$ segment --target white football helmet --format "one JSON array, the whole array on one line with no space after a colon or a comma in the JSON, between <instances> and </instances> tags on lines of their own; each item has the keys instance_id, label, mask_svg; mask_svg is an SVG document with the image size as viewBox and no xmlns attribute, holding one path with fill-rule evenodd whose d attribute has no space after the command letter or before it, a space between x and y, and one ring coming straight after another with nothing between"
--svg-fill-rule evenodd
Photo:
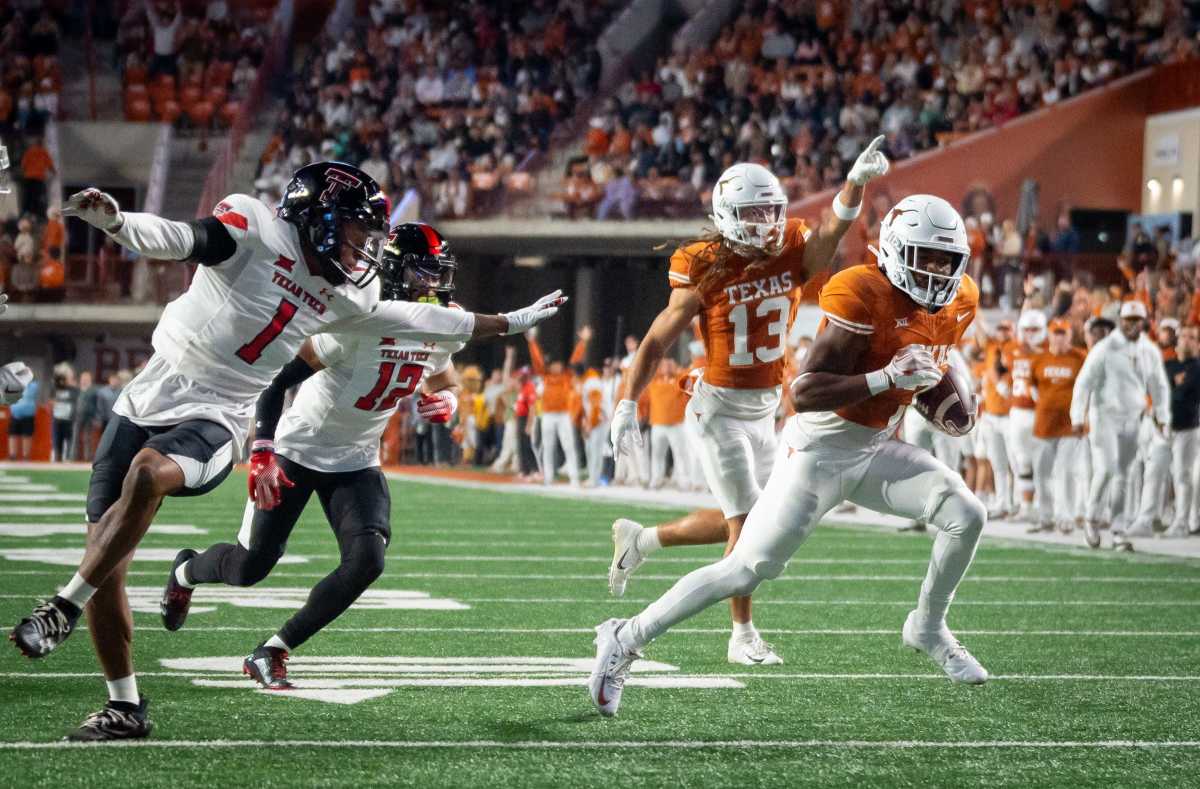
<instances>
[{"instance_id":1,"label":"white football helmet","mask_svg":"<svg viewBox=\"0 0 1200 789\"><path fill-rule=\"evenodd\" d=\"M712 193L712 219L719 234L735 246L747 247L757 252L776 254L783 249L788 199L778 179L766 168L757 164L744 162L733 165L724 171L718 179Z\"/></svg>"},{"instance_id":2,"label":"white football helmet","mask_svg":"<svg viewBox=\"0 0 1200 789\"><path fill-rule=\"evenodd\" d=\"M1032 347L1041 345L1046 340L1048 323L1045 314L1039 310L1031 309L1022 312L1019 317L1017 325L1018 331L1018 336L1022 342Z\"/></svg>"},{"instance_id":3,"label":"white football helmet","mask_svg":"<svg viewBox=\"0 0 1200 789\"><path fill-rule=\"evenodd\" d=\"M889 280L917 303L932 312L939 310L955 298L970 256L970 250L963 220L957 211L945 200L937 196L920 194L905 197L886 214L881 223L879 248L870 247ZM939 264L939 270L930 270L930 264ZM947 254L932 256L928 252Z\"/></svg>"}]
</instances>

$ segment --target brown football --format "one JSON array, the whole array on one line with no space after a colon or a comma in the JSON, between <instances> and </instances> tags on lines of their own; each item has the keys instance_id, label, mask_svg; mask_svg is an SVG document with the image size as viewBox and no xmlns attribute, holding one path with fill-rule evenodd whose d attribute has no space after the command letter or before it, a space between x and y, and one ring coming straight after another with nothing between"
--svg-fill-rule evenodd
<instances>
[{"instance_id":1,"label":"brown football","mask_svg":"<svg viewBox=\"0 0 1200 789\"><path fill-rule=\"evenodd\" d=\"M976 424L977 406L976 398L970 382L959 368L951 365L939 383L915 396L912 405L929 423L942 432L952 436L961 436L970 432Z\"/></svg>"}]
</instances>

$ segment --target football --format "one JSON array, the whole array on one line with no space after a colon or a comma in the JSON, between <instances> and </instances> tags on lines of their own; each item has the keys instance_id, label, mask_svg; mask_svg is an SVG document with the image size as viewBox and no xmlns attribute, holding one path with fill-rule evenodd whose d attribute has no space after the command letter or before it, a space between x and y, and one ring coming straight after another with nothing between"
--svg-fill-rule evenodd
<instances>
[{"instance_id":1,"label":"football","mask_svg":"<svg viewBox=\"0 0 1200 789\"><path fill-rule=\"evenodd\" d=\"M952 436L961 436L970 432L976 424L977 404L975 394L968 380L959 369L951 365L939 383L915 396L912 405L929 423L942 432Z\"/></svg>"}]
</instances>

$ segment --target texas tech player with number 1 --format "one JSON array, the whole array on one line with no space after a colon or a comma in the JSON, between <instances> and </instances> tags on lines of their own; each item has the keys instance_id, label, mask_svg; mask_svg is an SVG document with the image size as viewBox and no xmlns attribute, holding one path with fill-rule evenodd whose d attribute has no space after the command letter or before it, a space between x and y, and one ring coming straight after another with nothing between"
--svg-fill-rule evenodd
<instances>
[{"instance_id":1,"label":"texas tech player with number 1","mask_svg":"<svg viewBox=\"0 0 1200 789\"><path fill-rule=\"evenodd\" d=\"M826 226L810 231L800 219L786 219L788 199L777 178L760 164L735 163L718 178L711 198L716 232L679 248L672 257L669 274L670 300L643 338L628 374L623 397L614 410L610 429L615 456L641 451L636 403L657 372L660 359L698 315L707 364L696 382L684 418L693 452L699 453L704 476L722 511L699 511L678 522L647 530L624 518L613 524L614 554L610 570L610 591L621 596L629 577L649 552L665 545L725 543L730 551L772 465L775 445L774 416L779 402L786 352L786 340L804 280L829 267L840 240L860 212L864 184L887 171L888 161L878 150L884 137L877 137L858 157L833 205L834 216ZM726 654L730 662L753 666L783 662L754 630L748 597L732 601L733 631Z\"/></svg>"},{"instance_id":2,"label":"texas tech player with number 1","mask_svg":"<svg viewBox=\"0 0 1200 789\"><path fill-rule=\"evenodd\" d=\"M123 583L129 560L166 495L203 495L219 485L237 459L258 396L297 352L307 336L326 331L453 342L520 331L553 314L563 299L557 292L522 310L499 316L476 315L435 305L406 302L379 303L376 275L387 232L385 198L375 181L357 168L334 161L302 167L293 177L276 212L250 196L234 194L220 202L210 217L182 223L143 213L121 212L112 196L91 188L70 197L63 211L102 230L124 247L153 260L190 260L201 264L188 291L166 307L153 335L154 354L144 369L122 392L96 454L88 495L88 541L80 568L58 595L36 607L9 635L21 652L34 659L48 654L70 635L84 607L88 612L90 633L108 682L111 704L89 717L71 736L78 739L99 740L147 736L150 728L131 668L132 618Z\"/></svg>"},{"instance_id":3,"label":"texas tech player with number 1","mask_svg":"<svg viewBox=\"0 0 1200 789\"><path fill-rule=\"evenodd\" d=\"M194 587L207 582L251 587L266 577L283 554L292 528L315 492L339 542L340 566L313 588L304 606L277 632L246 657L243 671L269 690L290 689L285 662L290 654L347 609L382 572L391 535L389 486L379 467L379 441L400 400L422 390L417 413L431 421L447 423L457 407L459 387L451 356L463 343L445 341L330 334L312 336L259 398L249 481L249 498L237 544L216 544L199 554L189 548L178 553L160 603L164 626L173 632L184 624ZM396 226L389 235L381 266L382 298L450 305L457 265L441 235L427 224L411 223ZM302 382L293 404L283 413L284 393Z\"/></svg>"},{"instance_id":4,"label":"texas tech player with number 1","mask_svg":"<svg viewBox=\"0 0 1200 789\"><path fill-rule=\"evenodd\" d=\"M671 627L729 596L751 594L762 581L777 577L823 516L844 499L873 510L925 521L938 530L931 562L916 605L901 628L903 644L927 653L955 682L983 683L987 673L948 630L944 615L971 561L986 518L986 510L956 472L935 459L929 452L893 439L895 428L915 393L940 383L946 358L975 317L979 290L964 273L970 253L963 221L948 202L930 195L915 195L900 201L882 220L878 266L854 266L835 274L822 290L819 303L826 317L790 391L797 414L787 421L769 481L750 512L738 543L723 560L688 574L659 599L630 620L611 619L597 628L597 658L589 683L592 700L603 715L615 715L629 670L640 650Z\"/></svg>"}]
</instances>

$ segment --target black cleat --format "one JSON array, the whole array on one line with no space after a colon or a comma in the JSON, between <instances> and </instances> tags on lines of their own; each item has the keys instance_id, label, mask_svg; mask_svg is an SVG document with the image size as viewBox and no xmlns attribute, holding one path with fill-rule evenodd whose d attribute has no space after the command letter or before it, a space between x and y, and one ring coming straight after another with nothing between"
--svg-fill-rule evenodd
<instances>
[{"instance_id":1,"label":"black cleat","mask_svg":"<svg viewBox=\"0 0 1200 789\"><path fill-rule=\"evenodd\" d=\"M147 717L148 699L143 697L137 705L127 702L109 701L104 708L87 716L80 726L68 734L64 739L76 742L98 742L129 739L147 738L153 729L153 724Z\"/></svg>"},{"instance_id":2,"label":"black cleat","mask_svg":"<svg viewBox=\"0 0 1200 789\"><path fill-rule=\"evenodd\" d=\"M69 601L57 595L40 604L11 631L9 638L25 656L32 659L44 657L60 645L73 632L82 610Z\"/></svg>"},{"instance_id":3,"label":"black cleat","mask_svg":"<svg viewBox=\"0 0 1200 789\"><path fill-rule=\"evenodd\" d=\"M285 650L260 644L243 662L243 673L253 679L264 689L281 691L292 690L296 687L287 678L287 670L286 663L290 654Z\"/></svg>"},{"instance_id":4,"label":"black cleat","mask_svg":"<svg viewBox=\"0 0 1200 789\"><path fill-rule=\"evenodd\" d=\"M193 549L184 549L179 552L173 561L170 572L160 603L160 613L164 628L169 631L177 631L183 626L189 610L193 591L179 583L176 578L176 571L179 566L198 554Z\"/></svg>"}]
</instances>

